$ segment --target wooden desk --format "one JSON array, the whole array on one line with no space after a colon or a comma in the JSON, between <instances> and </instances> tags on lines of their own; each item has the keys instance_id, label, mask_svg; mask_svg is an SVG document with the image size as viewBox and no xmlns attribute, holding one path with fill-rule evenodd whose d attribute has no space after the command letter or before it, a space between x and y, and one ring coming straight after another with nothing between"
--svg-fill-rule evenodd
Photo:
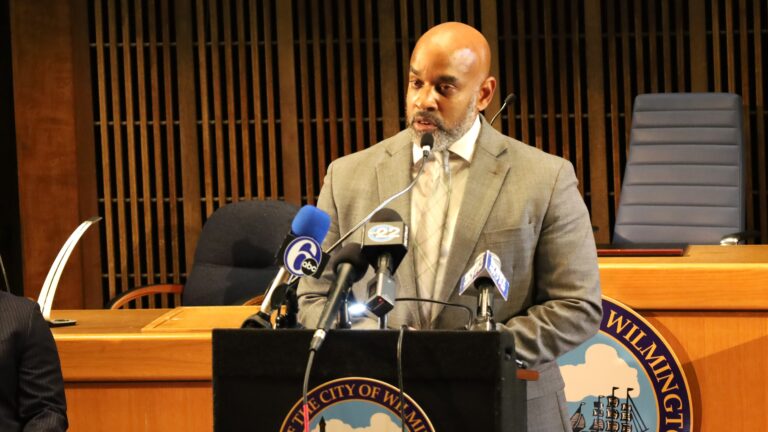
<instances>
[{"instance_id":1,"label":"wooden desk","mask_svg":"<svg viewBox=\"0 0 768 432\"><path fill-rule=\"evenodd\" d=\"M100 310L54 311L54 318L71 318L79 320L76 326L53 329L60 356L64 376L71 431L211 431L213 424L211 376L211 327L236 328L248 316L258 309L253 307L180 308L173 310Z\"/></svg>"},{"instance_id":2,"label":"wooden desk","mask_svg":"<svg viewBox=\"0 0 768 432\"><path fill-rule=\"evenodd\" d=\"M676 351L688 378L694 400L696 429L702 431L741 430L768 431L768 352L768 246L692 246L685 257L625 258L600 258L601 281L604 294L635 308L659 330ZM184 308L164 317L164 322L158 321L168 310L72 311L54 311L54 317L78 319L78 326L54 329L66 383L71 430L151 431L162 430L208 431L212 429L211 358L210 327L237 327L243 319L255 311L254 307L225 308Z\"/></svg>"},{"instance_id":3,"label":"wooden desk","mask_svg":"<svg viewBox=\"0 0 768 432\"><path fill-rule=\"evenodd\" d=\"M688 377L694 405L696 430L705 431L736 430L768 430L768 392L768 246L691 246L684 257L623 257L599 258L603 293L635 309L657 328L674 349ZM748 407L763 407L755 412Z\"/></svg>"}]
</instances>

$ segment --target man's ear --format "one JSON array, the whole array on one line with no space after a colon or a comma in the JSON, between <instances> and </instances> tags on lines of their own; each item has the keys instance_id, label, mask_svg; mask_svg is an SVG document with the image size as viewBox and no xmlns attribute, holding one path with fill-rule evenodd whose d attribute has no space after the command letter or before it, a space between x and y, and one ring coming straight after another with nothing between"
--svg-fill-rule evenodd
<instances>
[{"instance_id":1,"label":"man's ear","mask_svg":"<svg viewBox=\"0 0 768 432\"><path fill-rule=\"evenodd\" d=\"M495 77L489 76L483 82L480 87L479 92L479 96L477 102L477 107L478 111L482 111L488 106L494 95L497 83Z\"/></svg>"}]
</instances>

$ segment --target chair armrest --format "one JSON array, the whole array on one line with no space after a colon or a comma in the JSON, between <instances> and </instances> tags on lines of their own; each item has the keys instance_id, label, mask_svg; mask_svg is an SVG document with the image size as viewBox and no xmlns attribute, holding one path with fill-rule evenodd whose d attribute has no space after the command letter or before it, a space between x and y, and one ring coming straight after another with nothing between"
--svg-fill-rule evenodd
<instances>
[{"instance_id":1,"label":"chair armrest","mask_svg":"<svg viewBox=\"0 0 768 432\"><path fill-rule=\"evenodd\" d=\"M250 299L243 303L244 306L257 305L261 305L264 299L265 295L261 294L254 297Z\"/></svg>"},{"instance_id":2,"label":"chair armrest","mask_svg":"<svg viewBox=\"0 0 768 432\"><path fill-rule=\"evenodd\" d=\"M108 306L109 309L119 309L121 308L131 301L140 299L140 298L152 295L161 294L166 294L181 295L184 286L180 284L158 284L131 289L112 299Z\"/></svg>"}]
</instances>

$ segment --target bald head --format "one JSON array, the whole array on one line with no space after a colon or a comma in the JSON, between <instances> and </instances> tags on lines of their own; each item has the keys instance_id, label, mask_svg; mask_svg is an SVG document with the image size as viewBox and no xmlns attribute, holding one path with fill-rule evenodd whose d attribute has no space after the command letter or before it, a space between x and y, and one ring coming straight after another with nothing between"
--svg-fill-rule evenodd
<instances>
[{"instance_id":1,"label":"bald head","mask_svg":"<svg viewBox=\"0 0 768 432\"><path fill-rule=\"evenodd\" d=\"M497 80L489 75L491 58L489 44L483 35L472 27L462 23L448 22L436 26L427 31L417 42L411 57L409 75L409 83L406 101L406 109L411 129L417 137L426 133L433 133L440 147L446 147L459 138L472 126L478 113L486 108L493 96Z\"/></svg>"},{"instance_id":2,"label":"bald head","mask_svg":"<svg viewBox=\"0 0 768 432\"><path fill-rule=\"evenodd\" d=\"M426 57L432 61L450 61L464 72L473 74L480 80L488 78L490 71L491 54L489 44L483 35L473 27L459 22L446 22L438 25L428 30L417 42L412 54L412 62L418 57Z\"/></svg>"}]
</instances>

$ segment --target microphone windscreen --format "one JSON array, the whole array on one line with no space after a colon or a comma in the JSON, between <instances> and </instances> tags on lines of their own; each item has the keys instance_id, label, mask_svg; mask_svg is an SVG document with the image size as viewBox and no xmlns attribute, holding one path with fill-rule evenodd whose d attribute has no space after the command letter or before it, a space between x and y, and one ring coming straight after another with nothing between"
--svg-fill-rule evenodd
<instances>
[{"instance_id":1,"label":"microphone windscreen","mask_svg":"<svg viewBox=\"0 0 768 432\"><path fill-rule=\"evenodd\" d=\"M369 265L362 253L360 244L352 242L345 245L331 257L330 266L333 269L334 273L338 273L338 266L342 264L352 264L354 276L352 283L359 281L365 273Z\"/></svg>"},{"instance_id":2,"label":"microphone windscreen","mask_svg":"<svg viewBox=\"0 0 768 432\"><path fill-rule=\"evenodd\" d=\"M402 222L403 220L402 216L396 211L390 208L384 208L375 213L370 222Z\"/></svg>"},{"instance_id":3,"label":"microphone windscreen","mask_svg":"<svg viewBox=\"0 0 768 432\"><path fill-rule=\"evenodd\" d=\"M427 133L422 136L421 141L421 147L427 146L431 149L433 147L434 143L434 137L431 133Z\"/></svg>"},{"instance_id":4,"label":"microphone windscreen","mask_svg":"<svg viewBox=\"0 0 768 432\"><path fill-rule=\"evenodd\" d=\"M291 233L298 237L304 236L309 237L315 240L319 243L322 243L328 232L330 225L330 216L325 212L312 205L306 205L302 207L294 218L291 225Z\"/></svg>"}]
</instances>

